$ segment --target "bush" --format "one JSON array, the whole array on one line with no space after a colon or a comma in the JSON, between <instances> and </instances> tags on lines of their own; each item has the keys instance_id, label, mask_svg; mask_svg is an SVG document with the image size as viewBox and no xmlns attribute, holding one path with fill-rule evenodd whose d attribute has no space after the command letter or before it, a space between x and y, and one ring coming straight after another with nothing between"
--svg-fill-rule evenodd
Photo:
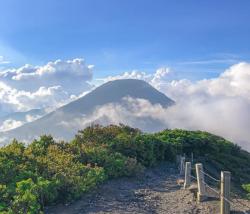
<instances>
[{"instance_id":1,"label":"bush","mask_svg":"<svg viewBox=\"0 0 250 214\"><path fill-rule=\"evenodd\" d=\"M210 164L213 169L231 171L233 182L239 185L241 183L249 183L250 179L250 168L243 168L239 166L250 164L250 156L248 152L242 151L239 147L224 139L208 133L199 131L167 130L153 134L146 134L137 129L122 125L117 126L113 125L104 127L96 125L80 131L70 143L62 142L57 142L50 136L42 136L27 146L15 140L7 146L0 148L0 212L8 214L17 213L27 213L34 214L42 212L45 206L55 203L71 201L80 197L86 192L96 187L102 182L109 178L114 178L122 176L132 176L141 173L145 167L150 167L154 165L159 161L174 161L176 154L180 154L184 153L188 156L193 152L197 161L206 162L205 166ZM248 193L248 198L250 193L250 185L246 184L242 186Z\"/></svg>"},{"instance_id":2,"label":"bush","mask_svg":"<svg viewBox=\"0 0 250 214\"><path fill-rule=\"evenodd\" d=\"M16 194L17 195L15 195L11 206L12 212L20 214L26 213L29 214L36 214L40 212L41 207L39 203L39 197L37 191L37 187L34 182L30 179L28 179L18 182L17 181Z\"/></svg>"},{"instance_id":3,"label":"bush","mask_svg":"<svg viewBox=\"0 0 250 214\"><path fill-rule=\"evenodd\" d=\"M244 184L243 186L242 184L243 189L247 192L247 197L250 201L250 184Z\"/></svg>"},{"instance_id":4,"label":"bush","mask_svg":"<svg viewBox=\"0 0 250 214\"><path fill-rule=\"evenodd\" d=\"M132 158L128 157L125 162L124 173L125 176L132 176L141 174L144 170L144 168L140 163L139 164L135 158Z\"/></svg>"}]
</instances>

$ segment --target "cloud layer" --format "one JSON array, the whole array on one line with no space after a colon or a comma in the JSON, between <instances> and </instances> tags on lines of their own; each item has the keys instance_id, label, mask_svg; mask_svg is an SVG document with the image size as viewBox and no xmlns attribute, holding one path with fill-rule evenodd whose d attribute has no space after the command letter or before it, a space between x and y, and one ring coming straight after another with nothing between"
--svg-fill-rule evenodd
<instances>
[{"instance_id":1,"label":"cloud layer","mask_svg":"<svg viewBox=\"0 0 250 214\"><path fill-rule=\"evenodd\" d=\"M202 130L211 132L222 136L239 144L250 151L250 64L245 62L233 65L216 78L199 80L195 82L186 79L176 80L170 80L171 72L170 68L160 68L153 74L137 71L127 72L117 76L110 76L104 79L104 82L117 79L140 79L148 82L171 98L176 101L176 105L166 109L159 105L153 105L146 100L125 98L121 104L109 104L95 109L93 114L85 116L74 120L72 124L67 121L61 122L66 126L72 126L76 129L93 122L101 122L105 124L112 123L123 123L141 128L148 131L154 131L161 128L180 128L192 130ZM72 59L74 60L63 61L59 60L50 62L43 66L34 66L28 65L15 69L8 69L0 72L0 113L16 111L25 111L34 108L45 108L50 107L55 108L76 98L85 92L91 89L90 81L92 80L93 72L93 66L85 64L84 59ZM2 124L2 128L6 129L20 125L17 121L6 121ZM155 127L152 126L153 122L158 122L159 126Z\"/></svg>"},{"instance_id":2,"label":"cloud layer","mask_svg":"<svg viewBox=\"0 0 250 214\"><path fill-rule=\"evenodd\" d=\"M180 80L168 81L169 69L159 69L154 74L148 75L146 73L133 71L116 77L109 78L107 79L136 78L148 81L148 82L171 98L175 100L177 104L167 109L165 109L160 106L154 106L144 101L133 101L143 108L137 108L136 111L125 110L120 106L107 106L98 110L95 115L101 112L107 117L111 114L110 120L113 122L118 121L127 123L131 124L130 119L141 114L148 114L149 117L159 120L168 128L180 128L192 130L203 130L211 132L215 134L220 135L239 144L250 151L250 67L249 63L242 62L234 65L221 74L218 78L206 79L194 82L184 79ZM114 109L119 113L114 114ZM130 116L127 115L129 111Z\"/></svg>"},{"instance_id":3,"label":"cloud layer","mask_svg":"<svg viewBox=\"0 0 250 214\"><path fill-rule=\"evenodd\" d=\"M22 123L24 122L13 120L8 119L4 121L2 122L4 123L0 124L0 132L4 131L8 131L8 130L16 128L24 124Z\"/></svg>"},{"instance_id":4,"label":"cloud layer","mask_svg":"<svg viewBox=\"0 0 250 214\"><path fill-rule=\"evenodd\" d=\"M60 60L49 62L46 65L40 66L25 65L19 68L11 69L0 71L0 112L26 111L33 108L44 108L48 107L55 108L75 98L85 91L89 90L92 86L87 82L92 80L93 70L93 65L86 65L84 59L76 59L64 61Z\"/></svg>"}]
</instances>

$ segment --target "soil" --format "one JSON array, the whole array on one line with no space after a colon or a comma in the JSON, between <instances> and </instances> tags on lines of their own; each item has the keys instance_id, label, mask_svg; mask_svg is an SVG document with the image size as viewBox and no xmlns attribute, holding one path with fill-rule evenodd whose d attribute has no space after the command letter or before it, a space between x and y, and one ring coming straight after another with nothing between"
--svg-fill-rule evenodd
<instances>
[{"instance_id":1,"label":"soil","mask_svg":"<svg viewBox=\"0 0 250 214\"><path fill-rule=\"evenodd\" d=\"M122 214L134 213L135 214L145 213L155 214L153 213L166 214L220 214L220 203L218 199L214 198L204 201L206 202L197 203L193 193L188 190L184 190L182 186L178 185L176 181L180 178L176 166L168 163L160 163L157 167L146 170L142 175L135 177L114 179L108 181L90 193L86 194L79 200L71 204L61 204L47 208L45 213L50 214L81 214L85 213L92 214L101 214L105 213ZM238 214L241 213L250 213L250 210L247 211L247 207L240 205L239 202L233 201L232 213ZM241 198L240 202L250 207L250 202L242 199Z\"/></svg>"}]
</instances>

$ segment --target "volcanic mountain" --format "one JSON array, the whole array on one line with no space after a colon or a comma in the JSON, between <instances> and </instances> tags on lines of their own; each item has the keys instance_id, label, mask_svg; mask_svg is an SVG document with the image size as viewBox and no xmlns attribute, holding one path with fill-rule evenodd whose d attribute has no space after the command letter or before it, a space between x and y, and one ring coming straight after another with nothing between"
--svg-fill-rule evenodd
<instances>
[{"instance_id":1,"label":"volcanic mountain","mask_svg":"<svg viewBox=\"0 0 250 214\"><path fill-rule=\"evenodd\" d=\"M114 111L112 105L118 106L121 108L132 108L130 100L145 100L153 105L160 105L165 108L174 104L174 101L169 98L165 95L157 90L145 81L132 79L124 79L122 80L117 80L108 82L98 87L84 96L68 104L57 109L41 118L17 128L9 131L0 133L2 137L8 140L15 138L19 140L31 140L43 134L50 134L56 138L68 140L72 138L76 134L79 129L82 129L88 125L95 123L106 125L109 123L111 118L114 123L112 116L105 110L105 106ZM153 118L137 117L132 124L145 131L155 131L166 127L162 127L161 121L155 121ZM105 114L103 116L98 109L102 109ZM126 120L116 122L121 122L126 124ZM142 104L139 108L145 108Z\"/></svg>"}]
</instances>

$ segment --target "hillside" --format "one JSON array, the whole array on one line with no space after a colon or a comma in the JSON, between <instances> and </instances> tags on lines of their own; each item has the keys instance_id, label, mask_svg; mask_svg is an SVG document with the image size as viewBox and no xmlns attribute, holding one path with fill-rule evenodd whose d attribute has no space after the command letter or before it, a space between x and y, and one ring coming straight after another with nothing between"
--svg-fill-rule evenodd
<instances>
[{"instance_id":1,"label":"hillside","mask_svg":"<svg viewBox=\"0 0 250 214\"><path fill-rule=\"evenodd\" d=\"M70 142L57 142L50 136L41 136L41 138L27 145L15 141L4 147L0 148L0 211L8 211L11 213L25 213L27 210L34 214L48 206L53 204L64 203L69 203L83 197L87 192L91 192L105 182L115 178L124 177L143 176L145 169L157 166L160 162L165 161L174 164L177 154L186 154L189 158L191 151L194 155L195 161L204 163L204 170L218 179L221 170L227 170L231 172L232 178L232 191L241 194L245 198L247 191L243 191L242 184L250 185L250 170L249 165L250 159L250 155L247 151L242 150L236 145L220 137L205 132L197 131L173 130L166 130L152 134L146 134L137 129L122 125L118 126L111 125L104 127L97 125L88 127L78 133L74 139ZM161 175L156 173L153 177L157 186L157 179L161 179L161 176L171 176L175 177L176 173L170 169L169 174ZM181 200L176 204L176 208L182 205ZM169 185L173 185L174 179L170 180ZM166 192L165 196L169 198L171 195ZM163 198L164 194L156 197ZM177 190L176 195L180 194Z\"/></svg>"},{"instance_id":2,"label":"hillside","mask_svg":"<svg viewBox=\"0 0 250 214\"><path fill-rule=\"evenodd\" d=\"M111 122L105 117L91 117L94 111L103 106L111 103L126 106L131 104L123 98L128 97L138 99L144 99L153 104L159 104L165 107L172 106L175 102L163 94L144 81L131 79L125 79L123 80L118 80L107 82L86 95L52 112L37 120L30 123L27 123L22 126L7 132L1 133L1 137L9 140L14 138L26 141L30 141L38 137L43 134L49 134L58 139L70 140L78 130L83 128L93 123L108 124ZM141 118L137 118L135 126L145 131L157 131L163 129L164 126L159 122L149 117L147 118L143 117Z\"/></svg>"}]
</instances>

